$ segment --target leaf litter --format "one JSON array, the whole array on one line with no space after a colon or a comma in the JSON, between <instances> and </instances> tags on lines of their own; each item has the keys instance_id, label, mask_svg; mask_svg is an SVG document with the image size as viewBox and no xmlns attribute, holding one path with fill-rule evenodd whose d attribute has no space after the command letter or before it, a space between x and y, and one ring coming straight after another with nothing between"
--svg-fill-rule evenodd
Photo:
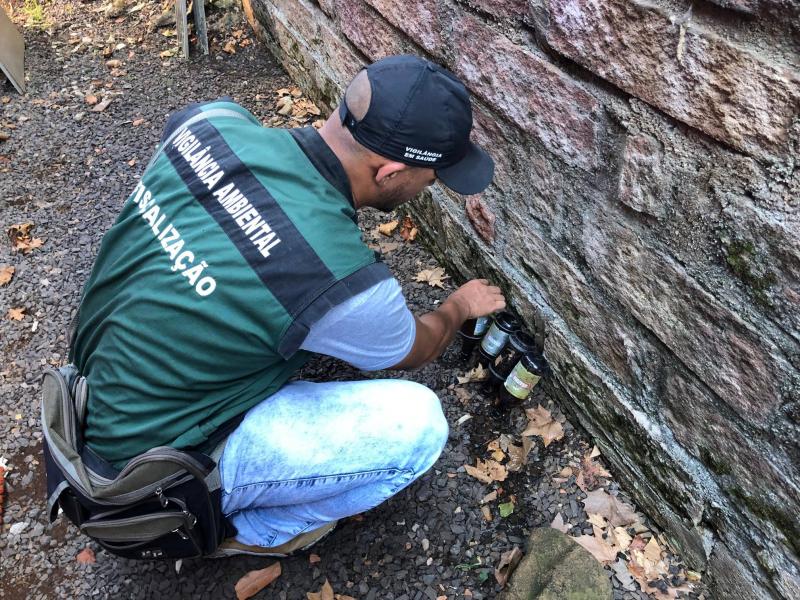
<instances>
[{"instance_id":1,"label":"leaf litter","mask_svg":"<svg viewBox=\"0 0 800 600\"><path fill-rule=\"evenodd\" d=\"M581 501L592 529L592 535L581 534L571 538L615 574L625 590L635 591L637 583L639 589L659 600L677 599L679 593L691 591L688 574L671 565L669 555L656 538L644 525L634 507L605 489L611 474L596 460L601 454L596 447L581 456L575 483L582 489L586 488L586 498ZM564 521L559 512L549 526L565 533L573 527ZM564 467L553 481L565 482L575 473L571 467ZM590 490L589 486L598 486L598 489Z\"/></svg>"},{"instance_id":2,"label":"leaf litter","mask_svg":"<svg viewBox=\"0 0 800 600\"><path fill-rule=\"evenodd\" d=\"M635 592L635 586L659 600L677 599L679 593L691 591L691 584L687 582L687 574L678 568L671 569L669 555L656 538L642 523L641 518L633 506L607 491L612 475L601 462L599 450L596 446L585 452L569 466L561 468L553 479L560 484L571 481L587 494L582 503L593 533L588 536L576 527L572 539L587 550L601 563L615 572L622 570L628 575L616 578L628 589ZM476 466L465 465L465 472L487 485L506 480L509 472L522 469L536 438L541 438L544 447L565 437L563 427L546 408L538 404L535 408L526 410L528 425L521 434L522 446L516 444L512 436L504 434L486 444L487 459L476 458ZM495 502L504 491L500 487L483 497L478 506L487 523L493 519L490 503ZM562 513L558 511L549 526L566 534L573 530L573 524L565 521ZM504 586L513 568L501 561L494 574L499 583ZM497 506L500 517L507 518L517 509L511 495L508 500ZM458 379L459 386L470 383L485 375L474 369Z\"/></svg>"},{"instance_id":3,"label":"leaf litter","mask_svg":"<svg viewBox=\"0 0 800 600\"><path fill-rule=\"evenodd\" d=\"M11 242L13 249L24 254L28 253L32 250L41 247L44 243L41 238L31 238L31 230L35 224L31 222L12 224L7 230L7 233Z\"/></svg>"}]
</instances>

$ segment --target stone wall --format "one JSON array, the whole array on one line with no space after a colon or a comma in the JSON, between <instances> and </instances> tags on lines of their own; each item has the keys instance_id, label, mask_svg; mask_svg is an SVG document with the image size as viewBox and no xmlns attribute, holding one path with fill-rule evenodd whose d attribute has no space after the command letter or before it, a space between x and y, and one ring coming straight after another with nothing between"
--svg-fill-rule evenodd
<instances>
[{"instance_id":1,"label":"stone wall","mask_svg":"<svg viewBox=\"0 0 800 600\"><path fill-rule=\"evenodd\" d=\"M552 390L596 440L618 474L692 567L704 572L717 598L800 598L800 351L800 2L796 0L700 0L691 6L683 0L318 0L244 0L250 21L292 75L330 109L361 65L389 54L410 52L427 56L457 73L474 94L475 136L497 161L496 180L484 194L467 200L438 187L412 207L429 243L451 272L465 278L480 275L501 283L528 324L545 329L545 350L554 370ZM494 233L485 225L488 211L496 217Z\"/></svg>"}]
</instances>

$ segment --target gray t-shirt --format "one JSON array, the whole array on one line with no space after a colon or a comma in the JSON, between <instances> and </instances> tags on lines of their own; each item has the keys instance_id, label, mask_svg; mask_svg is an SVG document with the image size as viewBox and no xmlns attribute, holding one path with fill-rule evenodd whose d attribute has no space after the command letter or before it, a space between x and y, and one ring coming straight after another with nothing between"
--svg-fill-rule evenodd
<instances>
[{"instance_id":1,"label":"gray t-shirt","mask_svg":"<svg viewBox=\"0 0 800 600\"><path fill-rule=\"evenodd\" d=\"M416 336L416 323L413 315L408 308L400 286L395 278L384 280L331 309L327 314L314 324L302 345L302 349L339 358L362 370L368 371L384 369L400 363L410 352Z\"/></svg>"}]
</instances>

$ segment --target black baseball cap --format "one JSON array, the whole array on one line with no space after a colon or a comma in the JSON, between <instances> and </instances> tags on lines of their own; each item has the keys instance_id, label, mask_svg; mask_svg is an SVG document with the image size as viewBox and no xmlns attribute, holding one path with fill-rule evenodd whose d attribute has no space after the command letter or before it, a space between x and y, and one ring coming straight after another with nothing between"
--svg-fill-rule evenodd
<instances>
[{"instance_id":1,"label":"black baseball cap","mask_svg":"<svg viewBox=\"0 0 800 600\"><path fill-rule=\"evenodd\" d=\"M494 171L494 162L486 152L469 140L472 124L472 113L469 94L464 86L454 74L432 62L414 55L401 55L384 58L366 67L367 76L371 87L371 98L368 111L359 121L350 112L344 99L340 106L341 121L361 145L384 157L409 165L434 169L438 179L455 192L466 195L480 193L490 184Z\"/></svg>"}]
</instances>

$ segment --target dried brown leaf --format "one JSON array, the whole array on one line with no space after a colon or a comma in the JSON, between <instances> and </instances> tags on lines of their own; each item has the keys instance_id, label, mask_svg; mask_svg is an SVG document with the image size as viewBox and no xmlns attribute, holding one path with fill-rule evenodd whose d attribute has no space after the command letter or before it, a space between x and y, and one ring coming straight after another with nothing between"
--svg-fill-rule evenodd
<instances>
[{"instance_id":1,"label":"dried brown leaf","mask_svg":"<svg viewBox=\"0 0 800 600\"><path fill-rule=\"evenodd\" d=\"M13 320L20 321L24 319L25 315L25 308L10 308L7 314L8 318Z\"/></svg>"},{"instance_id":2,"label":"dried brown leaf","mask_svg":"<svg viewBox=\"0 0 800 600\"><path fill-rule=\"evenodd\" d=\"M397 227L399 223L398 220L392 220L392 221L379 225L377 229L382 234L386 236L391 236L394 231Z\"/></svg>"},{"instance_id":3,"label":"dried brown leaf","mask_svg":"<svg viewBox=\"0 0 800 600\"><path fill-rule=\"evenodd\" d=\"M82 551L77 554L76 559L78 563L85 564L92 564L96 562L95 552L89 547L85 547Z\"/></svg>"},{"instance_id":4,"label":"dried brown leaf","mask_svg":"<svg viewBox=\"0 0 800 600\"><path fill-rule=\"evenodd\" d=\"M621 501L616 497L609 494L604 489L600 489L587 493L587 498L582 501L585 509L588 514L594 513L601 515L607 519L613 527L626 526L635 522L638 518L632 506Z\"/></svg>"},{"instance_id":5,"label":"dried brown leaf","mask_svg":"<svg viewBox=\"0 0 800 600\"><path fill-rule=\"evenodd\" d=\"M587 550L600 562L606 564L616 560L617 549L607 544L604 540L593 535L581 535L572 539Z\"/></svg>"},{"instance_id":6,"label":"dried brown leaf","mask_svg":"<svg viewBox=\"0 0 800 600\"><path fill-rule=\"evenodd\" d=\"M26 244L26 248L23 249L26 251L30 251L30 250L42 247L44 243L42 239L38 238L33 238L31 241Z\"/></svg>"},{"instance_id":7,"label":"dried brown leaf","mask_svg":"<svg viewBox=\"0 0 800 600\"><path fill-rule=\"evenodd\" d=\"M527 464L527 458L530 452L533 447L533 440L531 437L527 437L523 436L522 441L523 452L525 457L525 461Z\"/></svg>"},{"instance_id":8,"label":"dried brown leaf","mask_svg":"<svg viewBox=\"0 0 800 600\"><path fill-rule=\"evenodd\" d=\"M493 460L489 459L485 462L478 458L476 461L476 466L466 465L464 467L467 473L478 480L488 484L497 481L504 481L507 477L507 470L504 466Z\"/></svg>"},{"instance_id":9,"label":"dried brown leaf","mask_svg":"<svg viewBox=\"0 0 800 600\"><path fill-rule=\"evenodd\" d=\"M107 95L98 103L92 107L91 112L103 112L111 103L113 99L113 96Z\"/></svg>"},{"instance_id":10,"label":"dried brown leaf","mask_svg":"<svg viewBox=\"0 0 800 600\"><path fill-rule=\"evenodd\" d=\"M332 587L326 578L324 583L319 592L307 592L307 600L334 600L334 593Z\"/></svg>"},{"instance_id":11,"label":"dried brown leaf","mask_svg":"<svg viewBox=\"0 0 800 600\"><path fill-rule=\"evenodd\" d=\"M406 216L403 220L402 227L401 225L400 235L404 241L410 242L414 241L418 232L418 227L410 217Z\"/></svg>"},{"instance_id":12,"label":"dried brown leaf","mask_svg":"<svg viewBox=\"0 0 800 600\"><path fill-rule=\"evenodd\" d=\"M623 527L616 527L612 530L611 534L613 537L613 542L622 552L626 551L629 547L632 541L631 537Z\"/></svg>"},{"instance_id":13,"label":"dried brown leaf","mask_svg":"<svg viewBox=\"0 0 800 600\"><path fill-rule=\"evenodd\" d=\"M245 600L253 596L277 579L281 574L281 566L280 562L276 562L271 565L263 569L250 571L243 576L235 585L235 589L237 600Z\"/></svg>"},{"instance_id":14,"label":"dried brown leaf","mask_svg":"<svg viewBox=\"0 0 800 600\"><path fill-rule=\"evenodd\" d=\"M507 469L511 472L518 472L522 470L527 461L527 454L522 445L510 444L507 449L509 460L506 465Z\"/></svg>"},{"instance_id":15,"label":"dried brown leaf","mask_svg":"<svg viewBox=\"0 0 800 600\"><path fill-rule=\"evenodd\" d=\"M479 364L463 376L458 376L457 380L460 385L478 381L483 381L487 379L489 375L489 371Z\"/></svg>"},{"instance_id":16,"label":"dried brown leaf","mask_svg":"<svg viewBox=\"0 0 800 600\"><path fill-rule=\"evenodd\" d=\"M602 515L594 513L589 514L588 522L595 526L599 527L599 528L603 529L608 526L608 522Z\"/></svg>"},{"instance_id":17,"label":"dried brown leaf","mask_svg":"<svg viewBox=\"0 0 800 600\"><path fill-rule=\"evenodd\" d=\"M276 109L279 114L284 115L288 115L292 111L293 103L291 96L283 96L277 101L276 105Z\"/></svg>"},{"instance_id":18,"label":"dried brown leaf","mask_svg":"<svg viewBox=\"0 0 800 600\"><path fill-rule=\"evenodd\" d=\"M415 281L426 283L432 287L444 288L443 281L449 278L445 273L444 269L440 267L434 267L436 268L420 271L416 276Z\"/></svg>"},{"instance_id":19,"label":"dried brown leaf","mask_svg":"<svg viewBox=\"0 0 800 600\"><path fill-rule=\"evenodd\" d=\"M661 560L661 549L658 543L654 537L649 540L643 552L645 558L650 561L656 563Z\"/></svg>"},{"instance_id":20,"label":"dried brown leaf","mask_svg":"<svg viewBox=\"0 0 800 600\"><path fill-rule=\"evenodd\" d=\"M461 387L457 387L453 390L458 400L463 404L461 405L466 405L470 402L472 398L469 392L465 389Z\"/></svg>"},{"instance_id":21,"label":"dried brown leaf","mask_svg":"<svg viewBox=\"0 0 800 600\"><path fill-rule=\"evenodd\" d=\"M610 478L611 474L602 464L595 460L595 456L599 456L599 452L595 453L594 451L583 456L581 460L579 477L576 481L580 488L585 492L595 489L600 486L602 482L602 478Z\"/></svg>"},{"instance_id":22,"label":"dried brown leaf","mask_svg":"<svg viewBox=\"0 0 800 600\"><path fill-rule=\"evenodd\" d=\"M6 285L12 280L15 269L13 266L2 266L0 269L0 286Z\"/></svg>"},{"instance_id":23,"label":"dried brown leaf","mask_svg":"<svg viewBox=\"0 0 800 600\"><path fill-rule=\"evenodd\" d=\"M525 409L529 419L528 427L523 431L522 436L538 436L542 437L545 448L552 442L562 439L564 435L563 429L560 423L554 421L550 412L539 405L534 409Z\"/></svg>"},{"instance_id":24,"label":"dried brown leaf","mask_svg":"<svg viewBox=\"0 0 800 600\"><path fill-rule=\"evenodd\" d=\"M522 550L515 546L512 550L502 553L498 566L495 570L495 578L502 588L504 587L513 572L519 563L523 556Z\"/></svg>"}]
</instances>

